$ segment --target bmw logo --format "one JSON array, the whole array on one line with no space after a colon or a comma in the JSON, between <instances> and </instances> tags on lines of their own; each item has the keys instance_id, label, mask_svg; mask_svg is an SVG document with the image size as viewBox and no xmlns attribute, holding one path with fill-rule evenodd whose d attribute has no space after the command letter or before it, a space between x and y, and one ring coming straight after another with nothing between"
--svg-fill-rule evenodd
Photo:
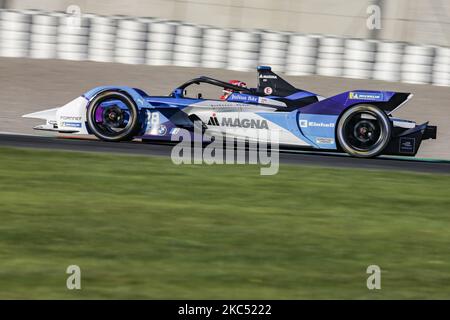
<instances>
[{"instance_id":1,"label":"bmw logo","mask_svg":"<svg viewBox=\"0 0 450 320\"><path fill-rule=\"evenodd\" d=\"M165 135L167 133L167 129L165 125L160 125L158 130L158 134L161 135Z\"/></svg>"}]
</instances>

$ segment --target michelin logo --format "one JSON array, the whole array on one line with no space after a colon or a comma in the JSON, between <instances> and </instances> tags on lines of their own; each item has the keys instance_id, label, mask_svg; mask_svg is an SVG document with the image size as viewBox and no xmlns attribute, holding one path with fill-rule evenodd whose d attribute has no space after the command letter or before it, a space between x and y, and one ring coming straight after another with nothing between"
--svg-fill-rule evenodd
<instances>
[{"instance_id":1,"label":"michelin logo","mask_svg":"<svg viewBox=\"0 0 450 320\"><path fill-rule=\"evenodd\" d=\"M299 123L300 127L304 128L311 127L317 127L330 128L334 128L335 126L335 124L334 123L330 123L318 122L314 121L300 120Z\"/></svg>"},{"instance_id":2,"label":"michelin logo","mask_svg":"<svg viewBox=\"0 0 450 320\"><path fill-rule=\"evenodd\" d=\"M383 94L378 92L350 92L349 95L349 99L360 100L373 100L378 101L383 100Z\"/></svg>"}]
</instances>

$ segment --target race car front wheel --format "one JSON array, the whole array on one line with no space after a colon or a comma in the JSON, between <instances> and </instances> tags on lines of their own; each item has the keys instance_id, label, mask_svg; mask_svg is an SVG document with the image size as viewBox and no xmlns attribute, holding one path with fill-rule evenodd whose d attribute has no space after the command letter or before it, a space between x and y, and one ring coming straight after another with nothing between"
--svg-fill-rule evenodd
<instances>
[{"instance_id":1,"label":"race car front wheel","mask_svg":"<svg viewBox=\"0 0 450 320\"><path fill-rule=\"evenodd\" d=\"M366 158L378 156L385 148L390 141L392 128L390 121L386 113L381 110L377 107L372 105L356 105L346 110L339 120L337 128L337 138L342 149L349 154L356 157L364 157Z\"/></svg>"},{"instance_id":2,"label":"race car front wheel","mask_svg":"<svg viewBox=\"0 0 450 320\"><path fill-rule=\"evenodd\" d=\"M139 128L138 113L138 108L132 99L127 95L118 91L107 91L99 94L90 102L87 111L87 120L89 128L93 134L102 140L114 142L132 140Z\"/></svg>"}]
</instances>

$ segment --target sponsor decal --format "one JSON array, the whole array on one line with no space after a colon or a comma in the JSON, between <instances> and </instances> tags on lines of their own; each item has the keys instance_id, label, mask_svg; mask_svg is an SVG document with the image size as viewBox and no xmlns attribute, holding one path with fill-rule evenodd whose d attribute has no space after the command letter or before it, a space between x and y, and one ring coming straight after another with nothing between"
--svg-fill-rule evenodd
<instances>
[{"instance_id":1,"label":"sponsor decal","mask_svg":"<svg viewBox=\"0 0 450 320\"><path fill-rule=\"evenodd\" d=\"M349 92L349 99L358 100L371 100L378 101L383 100L383 94L379 92Z\"/></svg>"},{"instance_id":2,"label":"sponsor decal","mask_svg":"<svg viewBox=\"0 0 450 320\"><path fill-rule=\"evenodd\" d=\"M262 97L261 96L258 100L258 102L262 104L266 104L270 102L272 100Z\"/></svg>"},{"instance_id":3,"label":"sponsor decal","mask_svg":"<svg viewBox=\"0 0 450 320\"><path fill-rule=\"evenodd\" d=\"M400 153L414 153L415 149L415 138L400 138L399 146L400 150L399 149Z\"/></svg>"},{"instance_id":4,"label":"sponsor decal","mask_svg":"<svg viewBox=\"0 0 450 320\"><path fill-rule=\"evenodd\" d=\"M250 119L228 118L222 118L220 125L218 120L216 116L211 116L207 124L210 126L236 127L243 128L269 129L268 124L266 120L254 119Z\"/></svg>"},{"instance_id":5,"label":"sponsor decal","mask_svg":"<svg viewBox=\"0 0 450 320\"><path fill-rule=\"evenodd\" d=\"M234 93L226 100L228 101L230 101L235 102L233 101L239 102L254 103L258 103L258 97L236 93Z\"/></svg>"},{"instance_id":6,"label":"sponsor decal","mask_svg":"<svg viewBox=\"0 0 450 320\"><path fill-rule=\"evenodd\" d=\"M170 132L170 134L175 135L179 133L180 132L180 128L172 128Z\"/></svg>"},{"instance_id":7,"label":"sponsor decal","mask_svg":"<svg viewBox=\"0 0 450 320\"><path fill-rule=\"evenodd\" d=\"M83 119L79 116L60 116L61 121L62 120L73 121L80 121Z\"/></svg>"},{"instance_id":8,"label":"sponsor decal","mask_svg":"<svg viewBox=\"0 0 450 320\"><path fill-rule=\"evenodd\" d=\"M212 126L220 126L219 122L216 116L214 115L210 117L208 122L207 125Z\"/></svg>"},{"instance_id":9,"label":"sponsor decal","mask_svg":"<svg viewBox=\"0 0 450 320\"><path fill-rule=\"evenodd\" d=\"M79 122L62 122L62 127L68 127L81 128L82 126L83 125Z\"/></svg>"},{"instance_id":10,"label":"sponsor decal","mask_svg":"<svg viewBox=\"0 0 450 320\"><path fill-rule=\"evenodd\" d=\"M256 96L241 94L235 93L231 95L230 95L228 99L226 100L229 102L241 103L245 103L237 105L238 104L228 105L234 107L239 106L248 106L245 104L265 104L277 106L281 106L285 107L287 105L283 102L264 97L256 97Z\"/></svg>"},{"instance_id":11,"label":"sponsor decal","mask_svg":"<svg viewBox=\"0 0 450 320\"><path fill-rule=\"evenodd\" d=\"M268 95L272 94L273 90L271 87L266 87L264 88L264 92L267 96Z\"/></svg>"},{"instance_id":12,"label":"sponsor decal","mask_svg":"<svg viewBox=\"0 0 450 320\"><path fill-rule=\"evenodd\" d=\"M167 133L167 129L165 125L160 125L158 129L158 134L161 135L165 135Z\"/></svg>"},{"instance_id":13,"label":"sponsor decal","mask_svg":"<svg viewBox=\"0 0 450 320\"><path fill-rule=\"evenodd\" d=\"M334 139L332 138L321 137L317 137L315 141L316 141L317 144L334 144Z\"/></svg>"},{"instance_id":14,"label":"sponsor decal","mask_svg":"<svg viewBox=\"0 0 450 320\"><path fill-rule=\"evenodd\" d=\"M272 74L273 75L270 75L260 74L259 78L266 79L275 79L279 78L277 76Z\"/></svg>"},{"instance_id":15,"label":"sponsor decal","mask_svg":"<svg viewBox=\"0 0 450 320\"><path fill-rule=\"evenodd\" d=\"M318 122L314 121L300 120L299 123L300 127L304 128L311 127L319 127L330 128L334 128L335 126L335 124L334 123L330 123Z\"/></svg>"}]
</instances>

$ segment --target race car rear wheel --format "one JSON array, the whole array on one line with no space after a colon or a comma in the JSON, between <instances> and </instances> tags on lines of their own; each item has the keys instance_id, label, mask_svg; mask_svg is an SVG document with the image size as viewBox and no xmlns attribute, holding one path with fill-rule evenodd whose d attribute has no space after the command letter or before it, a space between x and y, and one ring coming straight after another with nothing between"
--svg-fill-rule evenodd
<instances>
[{"instance_id":1,"label":"race car rear wheel","mask_svg":"<svg viewBox=\"0 0 450 320\"><path fill-rule=\"evenodd\" d=\"M106 91L97 95L90 103L87 110L87 120L89 128L93 134L102 140L113 142L132 140L139 128L138 109L134 101L127 95L118 91Z\"/></svg>"},{"instance_id":2,"label":"race car rear wheel","mask_svg":"<svg viewBox=\"0 0 450 320\"><path fill-rule=\"evenodd\" d=\"M356 157L364 157L366 158L378 156L385 148L390 141L392 128L390 121L386 113L375 106L362 104L351 107L345 111L338 122L337 131L337 138L342 149L349 154Z\"/></svg>"}]
</instances>

